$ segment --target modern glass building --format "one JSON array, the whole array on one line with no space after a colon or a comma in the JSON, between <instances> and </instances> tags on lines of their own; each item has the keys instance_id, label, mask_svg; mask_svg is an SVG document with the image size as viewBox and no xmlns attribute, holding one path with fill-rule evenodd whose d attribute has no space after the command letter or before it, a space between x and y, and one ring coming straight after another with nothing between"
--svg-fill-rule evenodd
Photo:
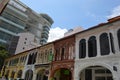
<instances>
[{"instance_id":1,"label":"modern glass building","mask_svg":"<svg viewBox=\"0 0 120 80\"><path fill-rule=\"evenodd\" d=\"M46 43L47 41L50 28L53 23L53 20L46 14L39 14L35 12L24 4L18 0L10 0L8 4L1 15L0 16L0 44L1 44L7 47L8 50L11 50L10 45L14 45L12 44L11 44L14 39L14 37L18 35L18 33L25 32L29 32L35 35L35 36L37 43L41 44L41 45ZM13 46L16 47L16 45Z\"/></svg>"}]
</instances>

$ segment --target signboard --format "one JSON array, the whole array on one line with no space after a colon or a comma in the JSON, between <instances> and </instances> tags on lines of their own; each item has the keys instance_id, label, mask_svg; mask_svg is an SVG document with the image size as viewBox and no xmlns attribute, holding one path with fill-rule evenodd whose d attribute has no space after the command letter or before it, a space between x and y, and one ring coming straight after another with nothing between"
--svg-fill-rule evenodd
<instances>
[{"instance_id":1,"label":"signboard","mask_svg":"<svg viewBox=\"0 0 120 80\"><path fill-rule=\"evenodd\" d=\"M0 0L0 14L1 14L3 10L6 6L9 0Z\"/></svg>"}]
</instances>

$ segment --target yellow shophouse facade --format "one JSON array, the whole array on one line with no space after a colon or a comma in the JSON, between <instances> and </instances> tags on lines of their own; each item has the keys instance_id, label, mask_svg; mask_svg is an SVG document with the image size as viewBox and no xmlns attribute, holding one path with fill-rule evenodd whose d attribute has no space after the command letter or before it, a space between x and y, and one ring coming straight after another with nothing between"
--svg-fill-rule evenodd
<instances>
[{"instance_id":1,"label":"yellow shophouse facade","mask_svg":"<svg viewBox=\"0 0 120 80\"><path fill-rule=\"evenodd\" d=\"M16 55L14 55L10 57L5 60L4 65L1 72L1 76L5 76L5 75L10 79L24 78L22 77L23 75L22 74L23 72L27 57L27 52L23 52L21 53L20 53Z\"/></svg>"}]
</instances>

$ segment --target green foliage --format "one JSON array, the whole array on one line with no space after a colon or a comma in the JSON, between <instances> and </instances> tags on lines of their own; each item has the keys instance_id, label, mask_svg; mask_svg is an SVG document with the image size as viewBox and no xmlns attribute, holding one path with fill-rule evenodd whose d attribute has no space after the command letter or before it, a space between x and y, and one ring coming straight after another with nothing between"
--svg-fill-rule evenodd
<instances>
[{"instance_id":1,"label":"green foliage","mask_svg":"<svg viewBox=\"0 0 120 80\"><path fill-rule=\"evenodd\" d=\"M4 59L8 57L8 52L5 47L0 45L0 58Z\"/></svg>"},{"instance_id":2,"label":"green foliage","mask_svg":"<svg viewBox=\"0 0 120 80\"><path fill-rule=\"evenodd\" d=\"M8 52L5 47L0 45L0 68L1 68L4 62L5 58L9 57L8 56Z\"/></svg>"}]
</instances>

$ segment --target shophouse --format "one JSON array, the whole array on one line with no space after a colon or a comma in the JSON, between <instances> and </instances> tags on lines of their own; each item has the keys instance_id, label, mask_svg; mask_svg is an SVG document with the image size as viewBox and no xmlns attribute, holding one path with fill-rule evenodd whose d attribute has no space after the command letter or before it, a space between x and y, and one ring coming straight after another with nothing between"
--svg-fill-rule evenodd
<instances>
[{"instance_id":1,"label":"shophouse","mask_svg":"<svg viewBox=\"0 0 120 80\"><path fill-rule=\"evenodd\" d=\"M108 20L108 22L104 23L103 23L88 29L80 32L76 34L76 39L75 43L76 51L75 65L74 72L75 72L74 76L74 80L120 80L120 46L120 16L116 17Z\"/></svg>"},{"instance_id":2,"label":"shophouse","mask_svg":"<svg viewBox=\"0 0 120 80\"><path fill-rule=\"evenodd\" d=\"M28 55L27 60L24 66L24 71L23 76L24 80L34 80L35 66L37 55L39 52L39 47L35 47L37 48L34 48L30 50L26 51L28 52Z\"/></svg>"},{"instance_id":3,"label":"shophouse","mask_svg":"<svg viewBox=\"0 0 120 80\"><path fill-rule=\"evenodd\" d=\"M35 77L34 75L34 80L48 80L51 68L51 62L53 58L53 56L54 48L53 43L49 43L44 45L40 47L39 48L39 52L36 59L35 68L35 75L34 73Z\"/></svg>"},{"instance_id":4,"label":"shophouse","mask_svg":"<svg viewBox=\"0 0 120 80\"><path fill-rule=\"evenodd\" d=\"M5 60L4 65L1 72L1 76L5 76L5 74L8 78L12 79L23 78L23 74L25 65L27 58L28 53L27 52L23 52L21 53L20 53L16 55L14 55L10 57Z\"/></svg>"},{"instance_id":5,"label":"shophouse","mask_svg":"<svg viewBox=\"0 0 120 80\"><path fill-rule=\"evenodd\" d=\"M50 76L50 80L53 80L51 79L56 80L73 80L74 69L74 65L75 51L75 39L74 35L70 35L72 36L65 37L61 39L57 40L53 42L54 46L54 56L53 60L51 64Z\"/></svg>"}]
</instances>

